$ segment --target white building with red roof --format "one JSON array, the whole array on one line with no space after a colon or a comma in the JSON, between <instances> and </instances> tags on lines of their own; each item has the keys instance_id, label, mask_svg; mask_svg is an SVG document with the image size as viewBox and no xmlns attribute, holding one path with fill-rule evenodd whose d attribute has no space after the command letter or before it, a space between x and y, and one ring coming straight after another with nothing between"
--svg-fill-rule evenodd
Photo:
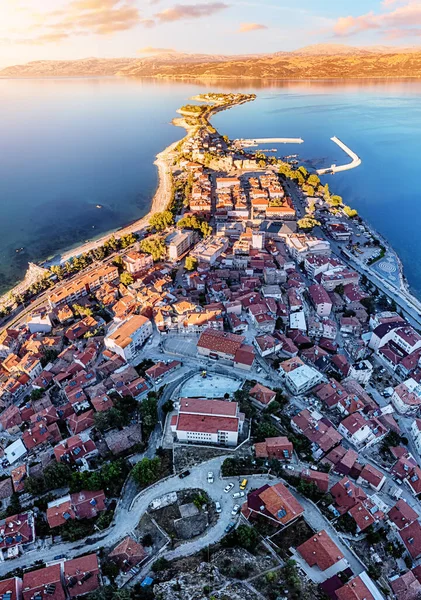
<instances>
[{"instance_id":1,"label":"white building with red roof","mask_svg":"<svg viewBox=\"0 0 421 600\"><path fill-rule=\"evenodd\" d=\"M421 406L421 385L411 377L404 382L395 387L394 392L391 398L391 401L397 412L401 414L408 415L415 414Z\"/></svg>"},{"instance_id":2,"label":"white building with red roof","mask_svg":"<svg viewBox=\"0 0 421 600\"><path fill-rule=\"evenodd\" d=\"M328 294L322 285L318 284L314 284L308 288L308 292L313 305L314 305L317 315L323 317L329 317L332 307L332 302Z\"/></svg>"},{"instance_id":3,"label":"white building with red roof","mask_svg":"<svg viewBox=\"0 0 421 600\"><path fill-rule=\"evenodd\" d=\"M176 413L171 420L171 430L179 442L219 444L229 446L236 446L238 442L238 436L242 431L244 420L244 414L239 412L239 408L237 402L191 398L181 398L178 404Z\"/></svg>"}]
</instances>

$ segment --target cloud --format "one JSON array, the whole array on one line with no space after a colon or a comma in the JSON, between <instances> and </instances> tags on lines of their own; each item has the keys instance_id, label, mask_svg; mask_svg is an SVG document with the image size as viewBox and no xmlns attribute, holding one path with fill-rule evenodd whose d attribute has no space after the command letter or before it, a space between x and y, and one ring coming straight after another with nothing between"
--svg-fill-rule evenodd
<instances>
[{"instance_id":1,"label":"cloud","mask_svg":"<svg viewBox=\"0 0 421 600\"><path fill-rule=\"evenodd\" d=\"M338 36L350 36L362 32L375 29L381 34L386 35L392 30L395 36L401 37L407 35L414 35L421 26L421 2L418 0L407 0L401 5L394 8L390 9L391 6L396 4L396 0L387 0L383 5L387 11L380 13L370 12L366 14L355 17L354 16L340 17L334 25L334 33Z\"/></svg>"},{"instance_id":2,"label":"cloud","mask_svg":"<svg viewBox=\"0 0 421 600\"><path fill-rule=\"evenodd\" d=\"M133 28L142 22L135 0L73 0L58 10L48 11L31 15L32 24L13 41L18 43L41 44L55 43L75 35L108 35ZM30 37L32 32L37 32L34 36ZM149 21L152 26L155 21Z\"/></svg>"},{"instance_id":3,"label":"cloud","mask_svg":"<svg viewBox=\"0 0 421 600\"><path fill-rule=\"evenodd\" d=\"M228 8L228 5L222 2L211 2L213 3L188 5L184 4L177 4L154 15L159 22L164 23L173 22L185 19L198 18L211 16L220 11Z\"/></svg>"},{"instance_id":4,"label":"cloud","mask_svg":"<svg viewBox=\"0 0 421 600\"><path fill-rule=\"evenodd\" d=\"M161 48L153 47L150 46L142 48L137 52L140 54L174 54L178 53L177 51L173 49Z\"/></svg>"},{"instance_id":5,"label":"cloud","mask_svg":"<svg viewBox=\"0 0 421 600\"><path fill-rule=\"evenodd\" d=\"M244 33L251 32L259 30L264 30L269 28L266 25L257 23L242 23L239 28L237 32L240 33Z\"/></svg>"}]
</instances>

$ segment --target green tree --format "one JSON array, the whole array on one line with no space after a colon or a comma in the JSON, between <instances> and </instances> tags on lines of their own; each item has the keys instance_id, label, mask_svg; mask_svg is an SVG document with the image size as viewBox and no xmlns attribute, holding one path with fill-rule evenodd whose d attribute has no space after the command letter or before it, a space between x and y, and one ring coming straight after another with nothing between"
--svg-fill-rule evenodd
<instances>
[{"instance_id":1,"label":"green tree","mask_svg":"<svg viewBox=\"0 0 421 600\"><path fill-rule=\"evenodd\" d=\"M166 229L174 224L174 217L171 211L167 210L162 212L156 213L151 216L149 220L149 224L151 228L155 229L157 232L162 231Z\"/></svg>"},{"instance_id":2,"label":"green tree","mask_svg":"<svg viewBox=\"0 0 421 600\"><path fill-rule=\"evenodd\" d=\"M165 244L163 240L159 238L146 238L140 242L140 248L142 251L152 255L154 261L160 260L166 256L166 248Z\"/></svg>"},{"instance_id":3,"label":"green tree","mask_svg":"<svg viewBox=\"0 0 421 600\"><path fill-rule=\"evenodd\" d=\"M319 177L315 174L310 174L307 178L307 183L314 188L318 188L320 181Z\"/></svg>"},{"instance_id":4,"label":"green tree","mask_svg":"<svg viewBox=\"0 0 421 600\"><path fill-rule=\"evenodd\" d=\"M154 395L150 395L145 399L141 403L139 411L142 418L142 423L143 431L146 437L148 437L155 427L158 422L158 409L157 411L158 403L157 399Z\"/></svg>"},{"instance_id":5,"label":"green tree","mask_svg":"<svg viewBox=\"0 0 421 600\"><path fill-rule=\"evenodd\" d=\"M309 230L315 227L320 225L320 222L310 216L307 216L297 221L297 224L300 229L304 229Z\"/></svg>"},{"instance_id":6,"label":"green tree","mask_svg":"<svg viewBox=\"0 0 421 600\"><path fill-rule=\"evenodd\" d=\"M139 484L143 486L149 485L158 479L159 477L161 465L161 461L159 457L155 457L151 459L145 457L135 465L132 471L132 475L134 480Z\"/></svg>"},{"instance_id":7,"label":"green tree","mask_svg":"<svg viewBox=\"0 0 421 600\"><path fill-rule=\"evenodd\" d=\"M353 209L347 205L344 205L343 207L343 211L349 218L353 218L357 216L358 214L356 210L354 209Z\"/></svg>"},{"instance_id":8,"label":"green tree","mask_svg":"<svg viewBox=\"0 0 421 600\"><path fill-rule=\"evenodd\" d=\"M120 281L123 285L128 286L132 284L134 280L133 276L128 272L127 271L123 271L123 272L120 276Z\"/></svg>"},{"instance_id":9,"label":"green tree","mask_svg":"<svg viewBox=\"0 0 421 600\"><path fill-rule=\"evenodd\" d=\"M52 265L50 268L51 273L52 273L57 276L58 279L61 280L64 278L65 273L65 269L60 265Z\"/></svg>"},{"instance_id":10,"label":"green tree","mask_svg":"<svg viewBox=\"0 0 421 600\"><path fill-rule=\"evenodd\" d=\"M185 268L190 271L193 271L196 267L198 262L196 258L192 256L187 256L187 257L185 261Z\"/></svg>"}]
</instances>

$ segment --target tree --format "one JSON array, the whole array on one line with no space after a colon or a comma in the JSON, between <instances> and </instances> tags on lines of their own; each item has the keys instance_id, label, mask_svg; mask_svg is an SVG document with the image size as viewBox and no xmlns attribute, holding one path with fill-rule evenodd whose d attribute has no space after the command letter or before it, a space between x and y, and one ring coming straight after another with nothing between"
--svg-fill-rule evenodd
<instances>
[{"instance_id":1,"label":"tree","mask_svg":"<svg viewBox=\"0 0 421 600\"><path fill-rule=\"evenodd\" d=\"M73 312L78 316L92 316L93 312L91 308L89 307L80 305L81 304L76 304L76 303L72 305Z\"/></svg>"},{"instance_id":2,"label":"tree","mask_svg":"<svg viewBox=\"0 0 421 600\"><path fill-rule=\"evenodd\" d=\"M256 442L263 442L266 438L275 437L279 435L278 429L268 421L263 421L257 425L256 429L254 433L253 437Z\"/></svg>"},{"instance_id":3,"label":"tree","mask_svg":"<svg viewBox=\"0 0 421 600\"><path fill-rule=\"evenodd\" d=\"M343 210L343 211L349 218L353 218L357 216L358 214L356 210L354 209L353 209L347 205L344 205Z\"/></svg>"},{"instance_id":4,"label":"tree","mask_svg":"<svg viewBox=\"0 0 421 600\"><path fill-rule=\"evenodd\" d=\"M245 525L240 525L235 531L238 544L239 545L244 548L250 550L256 549L259 539L259 535L257 531L252 527Z\"/></svg>"},{"instance_id":5,"label":"tree","mask_svg":"<svg viewBox=\"0 0 421 600\"><path fill-rule=\"evenodd\" d=\"M157 398L149 393L148 398L143 400L140 406L140 413L142 418L142 422L143 432L147 438L153 430L158 421L158 413L157 409L158 405Z\"/></svg>"},{"instance_id":6,"label":"tree","mask_svg":"<svg viewBox=\"0 0 421 600\"><path fill-rule=\"evenodd\" d=\"M314 218L310 216L307 216L297 221L297 224L300 229L304 229L308 230L312 229L316 226L320 226L320 222L318 221Z\"/></svg>"},{"instance_id":7,"label":"tree","mask_svg":"<svg viewBox=\"0 0 421 600\"><path fill-rule=\"evenodd\" d=\"M168 413L173 411L174 409L174 402L170 399L169 399L162 405L162 409L164 413Z\"/></svg>"},{"instance_id":8,"label":"tree","mask_svg":"<svg viewBox=\"0 0 421 600\"><path fill-rule=\"evenodd\" d=\"M319 177L315 174L310 174L307 178L307 183L314 188L316 188L319 186L320 182L320 181Z\"/></svg>"},{"instance_id":9,"label":"tree","mask_svg":"<svg viewBox=\"0 0 421 600\"><path fill-rule=\"evenodd\" d=\"M154 572L158 572L162 571L166 569L170 566L170 562L164 557L160 557L153 563L151 567Z\"/></svg>"},{"instance_id":10,"label":"tree","mask_svg":"<svg viewBox=\"0 0 421 600\"><path fill-rule=\"evenodd\" d=\"M163 240L159 238L146 238L140 242L140 248L142 251L152 255L154 261L158 261L166 256L166 248L165 244Z\"/></svg>"},{"instance_id":11,"label":"tree","mask_svg":"<svg viewBox=\"0 0 421 600\"><path fill-rule=\"evenodd\" d=\"M123 271L123 272L120 276L120 281L123 285L128 286L132 284L134 280L133 276L128 272L127 271Z\"/></svg>"},{"instance_id":12,"label":"tree","mask_svg":"<svg viewBox=\"0 0 421 600\"><path fill-rule=\"evenodd\" d=\"M161 465L161 461L159 457L155 457L151 459L145 457L135 465L132 472L133 478L137 483L143 486L149 485L158 479L159 477Z\"/></svg>"},{"instance_id":13,"label":"tree","mask_svg":"<svg viewBox=\"0 0 421 600\"><path fill-rule=\"evenodd\" d=\"M52 265L50 268L51 273L52 273L57 276L58 279L61 280L64 278L65 272L64 268L60 265Z\"/></svg>"},{"instance_id":14,"label":"tree","mask_svg":"<svg viewBox=\"0 0 421 600\"><path fill-rule=\"evenodd\" d=\"M329 199L329 204L331 204L333 206L341 206L343 203L342 197L338 195L331 195Z\"/></svg>"},{"instance_id":15,"label":"tree","mask_svg":"<svg viewBox=\"0 0 421 600\"><path fill-rule=\"evenodd\" d=\"M157 231L162 231L174 224L174 217L171 211L167 210L162 212L156 213L151 216L149 220L149 224L151 228L155 229Z\"/></svg>"},{"instance_id":16,"label":"tree","mask_svg":"<svg viewBox=\"0 0 421 600\"><path fill-rule=\"evenodd\" d=\"M189 271L193 271L196 267L198 262L196 258L188 255L185 261L185 268Z\"/></svg>"}]
</instances>

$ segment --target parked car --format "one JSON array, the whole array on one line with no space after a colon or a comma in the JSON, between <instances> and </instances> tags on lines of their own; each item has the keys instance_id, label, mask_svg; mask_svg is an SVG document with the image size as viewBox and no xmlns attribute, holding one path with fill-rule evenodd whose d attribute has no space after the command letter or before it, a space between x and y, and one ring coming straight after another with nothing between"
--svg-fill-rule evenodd
<instances>
[{"instance_id":1,"label":"parked car","mask_svg":"<svg viewBox=\"0 0 421 600\"><path fill-rule=\"evenodd\" d=\"M235 522L231 521L226 527L225 529L225 533L229 533L235 526Z\"/></svg>"},{"instance_id":2,"label":"parked car","mask_svg":"<svg viewBox=\"0 0 421 600\"><path fill-rule=\"evenodd\" d=\"M237 498L244 497L245 493L242 491L238 492L235 492L233 495L234 500L235 499Z\"/></svg>"},{"instance_id":3,"label":"parked car","mask_svg":"<svg viewBox=\"0 0 421 600\"><path fill-rule=\"evenodd\" d=\"M233 490L234 484L235 483L230 483L224 488L224 492L227 493L231 491L232 488Z\"/></svg>"},{"instance_id":4,"label":"parked car","mask_svg":"<svg viewBox=\"0 0 421 600\"><path fill-rule=\"evenodd\" d=\"M208 483L212 484L213 482L214 484L214 476L213 472L208 472L207 479Z\"/></svg>"},{"instance_id":5,"label":"parked car","mask_svg":"<svg viewBox=\"0 0 421 600\"><path fill-rule=\"evenodd\" d=\"M188 470L185 471L179 474L179 478L182 479L188 476L189 474L190 476L190 471Z\"/></svg>"},{"instance_id":6,"label":"parked car","mask_svg":"<svg viewBox=\"0 0 421 600\"><path fill-rule=\"evenodd\" d=\"M244 490L246 488L248 481L247 479L243 479L240 484L240 490Z\"/></svg>"},{"instance_id":7,"label":"parked car","mask_svg":"<svg viewBox=\"0 0 421 600\"><path fill-rule=\"evenodd\" d=\"M233 516L237 515L238 511L239 513L240 505L236 504L233 508L231 513Z\"/></svg>"},{"instance_id":8,"label":"parked car","mask_svg":"<svg viewBox=\"0 0 421 600\"><path fill-rule=\"evenodd\" d=\"M219 501L216 501L215 503L215 507L216 513L220 514L222 510L221 505Z\"/></svg>"},{"instance_id":9,"label":"parked car","mask_svg":"<svg viewBox=\"0 0 421 600\"><path fill-rule=\"evenodd\" d=\"M311 470L318 471L318 467L314 465L311 465L310 468Z\"/></svg>"}]
</instances>

